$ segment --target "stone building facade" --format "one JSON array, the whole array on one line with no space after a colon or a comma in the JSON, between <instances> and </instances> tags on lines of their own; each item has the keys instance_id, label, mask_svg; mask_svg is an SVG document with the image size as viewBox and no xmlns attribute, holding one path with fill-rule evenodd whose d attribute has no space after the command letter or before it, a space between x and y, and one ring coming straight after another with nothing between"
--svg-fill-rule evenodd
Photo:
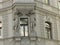
<instances>
[{"instance_id":1,"label":"stone building facade","mask_svg":"<svg viewBox=\"0 0 60 45\"><path fill-rule=\"evenodd\" d=\"M60 9L59 11L60 7L59 9L59 3L60 1L58 0L0 0L0 45L60 45Z\"/></svg>"}]
</instances>

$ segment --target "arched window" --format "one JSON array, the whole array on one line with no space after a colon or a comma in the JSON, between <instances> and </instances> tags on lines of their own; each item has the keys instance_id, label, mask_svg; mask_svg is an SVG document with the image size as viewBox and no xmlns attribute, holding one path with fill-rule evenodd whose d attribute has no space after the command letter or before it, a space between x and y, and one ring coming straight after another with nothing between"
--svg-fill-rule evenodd
<instances>
[{"instance_id":1,"label":"arched window","mask_svg":"<svg viewBox=\"0 0 60 45\"><path fill-rule=\"evenodd\" d=\"M52 39L52 24L50 22L46 21L45 24L46 24L45 29L47 37L47 38Z\"/></svg>"}]
</instances>

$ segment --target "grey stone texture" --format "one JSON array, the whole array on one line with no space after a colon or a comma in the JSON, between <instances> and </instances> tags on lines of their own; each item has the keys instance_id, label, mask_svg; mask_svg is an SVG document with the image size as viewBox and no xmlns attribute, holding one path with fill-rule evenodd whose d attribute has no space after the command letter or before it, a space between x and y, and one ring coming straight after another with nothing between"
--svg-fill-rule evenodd
<instances>
[{"instance_id":1,"label":"grey stone texture","mask_svg":"<svg viewBox=\"0 0 60 45\"><path fill-rule=\"evenodd\" d=\"M0 16L2 16L2 20L3 24L2 34L0 40L0 45L60 45L60 12L59 14L60 10L58 8L58 0L50 0L50 5L46 4L45 1L45 0L2 0L2 2L0 2ZM17 28L15 31L14 27L16 24L14 21L15 18L16 20L17 16L24 17L24 18L27 17L29 18L29 23L28 21L29 25L29 36L21 36L20 32L19 32ZM45 22L46 21L48 21L52 23L52 35L53 39L49 39L46 37ZM19 13L19 15L16 14ZM33 28L32 26L33 24ZM19 34L16 34L17 33Z\"/></svg>"}]
</instances>

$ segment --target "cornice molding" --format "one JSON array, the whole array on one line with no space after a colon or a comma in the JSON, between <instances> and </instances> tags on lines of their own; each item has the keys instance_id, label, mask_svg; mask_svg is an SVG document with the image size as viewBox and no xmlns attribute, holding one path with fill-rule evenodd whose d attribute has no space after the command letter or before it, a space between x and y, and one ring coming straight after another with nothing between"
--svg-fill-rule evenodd
<instances>
[{"instance_id":1,"label":"cornice molding","mask_svg":"<svg viewBox=\"0 0 60 45\"><path fill-rule=\"evenodd\" d=\"M60 9L58 9L58 8L51 5L49 5L40 1L35 0L35 4L37 1L37 3L41 3L42 5L46 5L51 7L55 9L60 10Z\"/></svg>"},{"instance_id":2,"label":"cornice molding","mask_svg":"<svg viewBox=\"0 0 60 45\"><path fill-rule=\"evenodd\" d=\"M50 41L56 42L60 42L60 40L52 39L50 39L42 37L27 37L25 38L30 38L31 42L33 40L41 40L39 39L43 40ZM9 39L16 40L14 39L18 40L18 39L20 40L25 37L18 36L20 37L13 37L15 36L12 37L0 38L0 40L4 40L8 39L9 41ZM32 39L31 40L31 38L32 38Z\"/></svg>"},{"instance_id":3,"label":"cornice molding","mask_svg":"<svg viewBox=\"0 0 60 45\"><path fill-rule=\"evenodd\" d=\"M37 4L33 3L15 3L10 6L5 8L0 9L0 13L2 13L12 9L15 9L13 8L20 6L18 7L22 6L24 7L25 6L29 7L30 5L30 7L33 6L33 7ZM55 13L47 10L39 7L35 7L37 11L38 10L46 13L48 13L52 15L60 17L59 14L60 13Z\"/></svg>"},{"instance_id":4,"label":"cornice molding","mask_svg":"<svg viewBox=\"0 0 60 45\"><path fill-rule=\"evenodd\" d=\"M11 1L13 2L13 0L8 0L0 2L0 4L1 4Z\"/></svg>"},{"instance_id":5,"label":"cornice molding","mask_svg":"<svg viewBox=\"0 0 60 45\"><path fill-rule=\"evenodd\" d=\"M42 8L36 7L36 11L37 10L40 12L44 12L46 14L52 15L60 18L59 11L58 13L52 12Z\"/></svg>"},{"instance_id":6,"label":"cornice molding","mask_svg":"<svg viewBox=\"0 0 60 45\"><path fill-rule=\"evenodd\" d=\"M22 7L27 6L27 7L31 6L29 7L33 6L34 8L35 4L36 3L15 3L11 5L11 6L0 9L0 13L5 11L5 12L14 8L20 6L24 6Z\"/></svg>"}]
</instances>

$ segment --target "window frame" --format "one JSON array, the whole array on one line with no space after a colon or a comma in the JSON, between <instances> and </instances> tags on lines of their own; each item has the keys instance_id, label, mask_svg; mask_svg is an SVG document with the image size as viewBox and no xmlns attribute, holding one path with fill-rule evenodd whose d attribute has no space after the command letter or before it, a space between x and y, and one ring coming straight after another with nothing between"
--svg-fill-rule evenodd
<instances>
[{"instance_id":1,"label":"window frame","mask_svg":"<svg viewBox=\"0 0 60 45\"><path fill-rule=\"evenodd\" d=\"M45 30L47 34L47 38L50 39L54 38L52 36L52 23L47 21L44 23L46 23L50 26L49 27L45 26Z\"/></svg>"},{"instance_id":2,"label":"window frame","mask_svg":"<svg viewBox=\"0 0 60 45\"><path fill-rule=\"evenodd\" d=\"M29 27L28 22L28 18L26 18L22 17L22 18L20 16L19 20L20 19L19 23L21 20L22 19L22 20L25 19L27 20L27 23L25 24L20 24L22 23L19 24L21 29L22 26L23 28L23 35L20 36L25 36L23 37L28 36L29 36ZM25 31L26 27L27 25L27 31L28 31L26 36L26 29Z\"/></svg>"}]
</instances>

